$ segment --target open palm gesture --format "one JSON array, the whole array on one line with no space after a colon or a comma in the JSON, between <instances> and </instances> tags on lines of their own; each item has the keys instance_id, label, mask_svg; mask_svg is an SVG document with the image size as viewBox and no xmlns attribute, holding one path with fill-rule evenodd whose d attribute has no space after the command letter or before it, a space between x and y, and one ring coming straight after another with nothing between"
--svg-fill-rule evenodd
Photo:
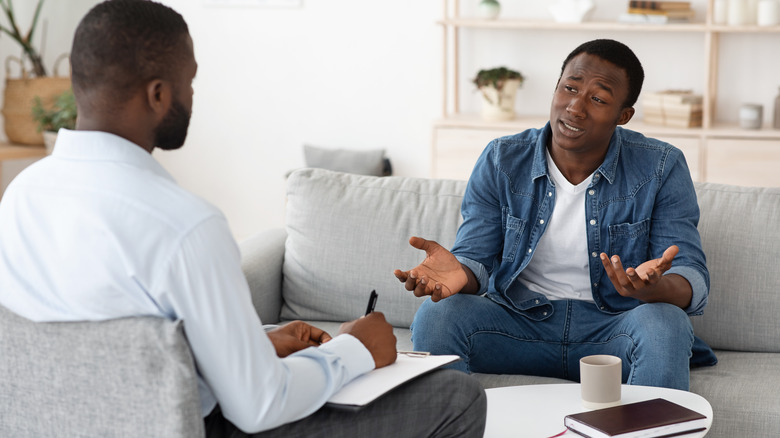
<instances>
[{"instance_id":1,"label":"open palm gesture","mask_svg":"<svg viewBox=\"0 0 780 438\"><path fill-rule=\"evenodd\" d=\"M453 254L436 242L418 237L411 237L409 242L413 247L426 252L426 257L421 264L411 270L403 271L396 269L393 274L404 284L406 289L414 292L415 296L421 297L427 295L435 302L460 292L468 282L468 278L461 264Z\"/></svg>"}]
</instances>

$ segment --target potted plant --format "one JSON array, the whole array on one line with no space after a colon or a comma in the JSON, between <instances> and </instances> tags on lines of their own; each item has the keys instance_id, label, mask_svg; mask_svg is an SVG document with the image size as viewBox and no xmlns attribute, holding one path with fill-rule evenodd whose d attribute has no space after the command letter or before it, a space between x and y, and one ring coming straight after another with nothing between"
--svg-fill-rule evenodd
<instances>
[{"instance_id":1,"label":"potted plant","mask_svg":"<svg viewBox=\"0 0 780 438\"><path fill-rule=\"evenodd\" d=\"M517 89L522 85L524 78L520 72L504 67L498 67L496 68L479 70L473 82L481 92L482 98L482 117L486 120L509 120L515 117L514 105Z\"/></svg>"},{"instance_id":2,"label":"potted plant","mask_svg":"<svg viewBox=\"0 0 780 438\"><path fill-rule=\"evenodd\" d=\"M9 61L16 61L20 64L21 73L19 78L12 79L7 76L5 87L2 112L5 122L5 133L9 140L14 143L33 145L43 145L43 136L36 128L36 123L32 116L32 107L35 96L40 99L43 106L50 107L61 93L70 88L70 77L49 77L43 62L41 54L35 47L33 41L44 0L37 0L31 24L27 32L23 34L17 23L12 0L0 0L0 10L7 20L7 26L0 22L0 34L5 33L20 45L22 52L21 58L9 56L5 61L6 68L8 72Z\"/></svg>"},{"instance_id":3,"label":"potted plant","mask_svg":"<svg viewBox=\"0 0 780 438\"><path fill-rule=\"evenodd\" d=\"M33 118L37 124L37 131L43 133L43 137L47 152L50 154L56 141L57 133L61 128L74 129L77 116L77 112L75 98L71 89L68 89L57 97L54 104L51 108L46 108L39 97L35 97L32 112Z\"/></svg>"}]
</instances>

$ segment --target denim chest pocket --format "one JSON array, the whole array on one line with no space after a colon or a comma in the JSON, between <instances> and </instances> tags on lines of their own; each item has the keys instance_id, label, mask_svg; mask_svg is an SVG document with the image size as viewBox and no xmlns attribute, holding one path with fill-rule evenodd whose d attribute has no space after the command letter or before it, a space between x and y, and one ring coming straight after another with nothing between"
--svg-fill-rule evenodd
<instances>
[{"instance_id":1,"label":"denim chest pocket","mask_svg":"<svg viewBox=\"0 0 780 438\"><path fill-rule=\"evenodd\" d=\"M505 213L505 225L504 234L505 232L502 260L508 262L514 261L526 224L526 221L520 219L514 216Z\"/></svg>"},{"instance_id":2,"label":"denim chest pocket","mask_svg":"<svg viewBox=\"0 0 780 438\"><path fill-rule=\"evenodd\" d=\"M609 249L607 253L611 256L616 254L620 257L624 268L631 267L636 267L650 258L649 237L651 221L649 218L636 223L628 223L609 225Z\"/></svg>"}]
</instances>

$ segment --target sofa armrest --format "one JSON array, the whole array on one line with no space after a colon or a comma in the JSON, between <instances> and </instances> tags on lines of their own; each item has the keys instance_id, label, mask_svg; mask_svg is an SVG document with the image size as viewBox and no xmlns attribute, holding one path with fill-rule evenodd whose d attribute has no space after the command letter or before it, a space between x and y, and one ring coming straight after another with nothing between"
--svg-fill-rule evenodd
<instances>
[{"instance_id":1,"label":"sofa armrest","mask_svg":"<svg viewBox=\"0 0 780 438\"><path fill-rule=\"evenodd\" d=\"M242 268L251 292L253 304L263 324L271 324L279 322L282 303L282 267L284 259L286 232L283 228L274 228L259 233L239 243L242 259Z\"/></svg>"}]
</instances>

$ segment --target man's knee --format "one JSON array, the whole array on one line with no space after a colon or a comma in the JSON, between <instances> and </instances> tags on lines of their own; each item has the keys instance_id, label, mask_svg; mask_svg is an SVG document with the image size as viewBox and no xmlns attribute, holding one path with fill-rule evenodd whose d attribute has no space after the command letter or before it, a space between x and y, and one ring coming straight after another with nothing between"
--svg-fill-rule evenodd
<instances>
[{"instance_id":1,"label":"man's knee","mask_svg":"<svg viewBox=\"0 0 780 438\"><path fill-rule=\"evenodd\" d=\"M666 303L648 303L640 306L628 312L633 326L647 340L655 340L668 346L678 342L689 349L693 342L693 329L688 316L682 309L674 305Z\"/></svg>"},{"instance_id":2,"label":"man's knee","mask_svg":"<svg viewBox=\"0 0 780 438\"><path fill-rule=\"evenodd\" d=\"M458 431L457 436L482 436L486 418L487 400L485 392L480 383L475 379L461 372L450 370L439 370L431 375L431 385L438 389L438 394L447 401L447 416L451 417L453 422L459 424L452 424L452 428Z\"/></svg>"},{"instance_id":3,"label":"man's knee","mask_svg":"<svg viewBox=\"0 0 780 438\"><path fill-rule=\"evenodd\" d=\"M413 333L425 333L440 332L445 327L450 334L459 324L463 319L466 304L464 298L470 298L458 295L454 295L435 303L429 299L425 300L417 311L414 318L411 328Z\"/></svg>"}]
</instances>

